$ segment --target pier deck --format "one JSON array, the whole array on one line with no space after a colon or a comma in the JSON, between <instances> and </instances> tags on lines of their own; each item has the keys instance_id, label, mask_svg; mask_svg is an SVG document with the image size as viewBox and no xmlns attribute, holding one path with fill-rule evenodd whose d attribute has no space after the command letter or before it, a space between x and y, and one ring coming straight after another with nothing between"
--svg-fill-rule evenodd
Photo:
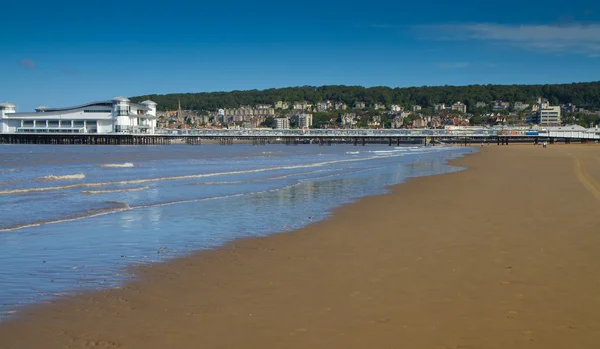
<instances>
[{"instance_id":1,"label":"pier deck","mask_svg":"<svg viewBox=\"0 0 600 349\"><path fill-rule=\"evenodd\" d=\"M366 129L331 130L325 129L295 130L260 130L246 129L240 130L218 129L165 130L156 134L126 134L120 133L98 134L79 133L75 134L47 133L8 133L0 134L0 144L71 144L94 145L162 145L180 143L198 145L204 140L217 141L221 144L231 144L235 141L250 141L254 144L281 143L287 144L310 143L326 144L339 143L351 143L357 145L372 143L395 145L403 143L420 143L424 144L451 143L467 144L484 142L502 144L517 142L546 142L553 143L559 141L567 143L596 141L600 140L600 131L596 129L584 129L552 128L536 131L517 129L473 129L456 130L436 129L420 129L416 130L398 129L384 129L380 130Z\"/></svg>"}]
</instances>

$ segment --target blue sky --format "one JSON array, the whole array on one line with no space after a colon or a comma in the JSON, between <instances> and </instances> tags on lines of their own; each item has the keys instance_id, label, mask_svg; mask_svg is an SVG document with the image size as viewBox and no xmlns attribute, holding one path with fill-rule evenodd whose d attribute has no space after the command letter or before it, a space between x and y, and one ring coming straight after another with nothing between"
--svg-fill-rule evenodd
<instances>
[{"instance_id":1,"label":"blue sky","mask_svg":"<svg viewBox=\"0 0 600 349\"><path fill-rule=\"evenodd\" d=\"M4 3L1 10L5 18L0 29L0 77L0 100L17 104L19 111L29 111L38 105L65 106L122 95L129 96L156 93L199 92L309 85L341 84L371 86L385 85L395 87L439 85L538 83L562 83L600 80L600 1L576 0L567 2L552 0L486 2L482 1L327 1L279 2L269 1L172 1L156 3L149 1L30 1Z\"/></svg>"}]
</instances>

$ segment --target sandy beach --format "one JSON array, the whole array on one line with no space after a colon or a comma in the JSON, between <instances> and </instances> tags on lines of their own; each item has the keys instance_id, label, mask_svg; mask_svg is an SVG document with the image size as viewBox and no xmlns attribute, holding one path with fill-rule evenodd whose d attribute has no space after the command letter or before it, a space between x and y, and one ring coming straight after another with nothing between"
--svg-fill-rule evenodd
<instances>
[{"instance_id":1,"label":"sandy beach","mask_svg":"<svg viewBox=\"0 0 600 349\"><path fill-rule=\"evenodd\" d=\"M480 152L452 162L469 170L436 176L417 178L392 188L390 194L368 197L336 210L329 219L292 232L235 241L218 250L200 252L195 255L137 269L138 278L121 289L93 292L22 310L19 315L0 324L0 349L47 348L437 348L441 349L510 348L599 348L600 340L600 147L592 145L552 145L545 149L531 145L489 146Z\"/></svg>"}]
</instances>

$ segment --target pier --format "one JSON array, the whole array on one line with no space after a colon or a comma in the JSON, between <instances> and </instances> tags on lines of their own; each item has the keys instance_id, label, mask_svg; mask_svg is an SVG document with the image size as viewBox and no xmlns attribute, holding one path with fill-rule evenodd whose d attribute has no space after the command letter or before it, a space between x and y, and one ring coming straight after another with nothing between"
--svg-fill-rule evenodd
<instances>
[{"instance_id":1,"label":"pier","mask_svg":"<svg viewBox=\"0 0 600 349\"><path fill-rule=\"evenodd\" d=\"M557 142L567 143L596 141L600 140L600 130L562 127L542 129L534 131L514 128L491 129L491 128L472 128L459 129L346 129L311 129L307 130L295 129L278 130L262 129L205 129L163 130L155 134L139 134L109 133L105 134L81 133L0 133L0 144L54 144L87 145L160 145L177 144L200 145L206 142L228 145L241 141L257 145L274 144L274 143L290 145L307 144L329 145L343 143L359 146L370 144L386 144L390 146L396 146L407 143L429 145L446 144L475 145L483 143L487 144L508 145L512 143L536 143L547 142L551 144Z\"/></svg>"}]
</instances>

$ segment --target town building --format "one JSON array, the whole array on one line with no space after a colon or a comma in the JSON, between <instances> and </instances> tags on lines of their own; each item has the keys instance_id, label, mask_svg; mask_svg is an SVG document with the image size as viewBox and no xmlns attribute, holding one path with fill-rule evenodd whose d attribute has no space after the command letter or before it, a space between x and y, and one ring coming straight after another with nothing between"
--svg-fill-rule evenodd
<instances>
[{"instance_id":1,"label":"town building","mask_svg":"<svg viewBox=\"0 0 600 349\"><path fill-rule=\"evenodd\" d=\"M494 103L493 108L495 110L504 110L509 108L511 103L500 100L496 100Z\"/></svg>"},{"instance_id":2,"label":"town building","mask_svg":"<svg viewBox=\"0 0 600 349\"><path fill-rule=\"evenodd\" d=\"M441 111L446 109L446 107L444 103L440 103L442 104L435 104L434 106L434 110L437 111Z\"/></svg>"},{"instance_id":3,"label":"town building","mask_svg":"<svg viewBox=\"0 0 600 349\"><path fill-rule=\"evenodd\" d=\"M288 129L290 128L289 119L287 118L275 118L274 121L274 129Z\"/></svg>"},{"instance_id":4,"label":"town building","mask_svg":"<svg viewBox=\"0 0 600 349\"><path fill-rule=\"evenodd\" d=\"M326 102L318 102L316 106L318 111L325 111L329 109L329 101L324 101Z\"/></svg>"},{"instance_id":5,"label":"town building","mask_svg":"<svg viewBox=\"0 0 600 349\"><path fill-rule=\"evenodd\" d=\"M348 106L344 103L335 103L335 110L346 110Z\"/></svg>"},{"instance_id":6,"label":"town building","mask_svg":"<svg viewBox=\"0 0 600 349\"><path fill-rule=\"evenodd\" d=\"M539 124L545 126L551 126L560 125L561 121L561 110L560 106L551 106L547 105L539 108L537 112L537 116L539 121Z\"/></svg>"},{"instance_id":7,"label":"town building","mask_svg":"<svg viewBox=\"0 0 600 349\"><path fill-rule=\"evenodd\" d=\"M313 105L305 101L301 101L303 102L294 102L292 106L293 109L296 110L306 110L311 108L312 106Z\"/></svg>"},{"instance_id":8,"label":"town building","mask_svg":"<svg viewBox=\"0 0 600 349\"><path fill-rule=\"evenodd\" d=\"M524 110L528 108L529 108L530 105L522 102L515 102L514 105L514 110Z\"/></svg>"},{"instance_id":9,"label":"town building","mask_svg":"<svg viewBox=\"0 0 600 349\"><path fill-rule=\"evenodd\" d=\"M381 116L379 115L374 115L368 122L367 124L368 126L379 127L381 124Z\"/></svg>"},{"instance_id":10,"label":"town building","mask_svg":"<svg viewBox=\"0 0 600 349\"><path fill-rule=\"evenodd\" d=\"M253 108L249 106L244 106L237 108L228 108L223 110L226 119L231 119L235 121L247 121L257 116L275 116L275 109L268 105L260 105Z\"/></svg>"},{"instance_id":11,"label":"town building","mask_svg":"<svg viewBox=\"0 0 600 349\"><path fill-rule=\"evenodd\" d=\"M289 109L290 105L289 103L282 101L277 101L275 104L275 108L278 109Z\"/></svg>"},{"instance_id":12,"label":"town building","mask_svg":"<svg viewBox=\"0 0 600 349\"><path fill-rule=\"evenodd\" d=\"M124 133L154 133L156 128L156 103L149 100L139 103L135 103L124 97L116 97L111 100L92 102L72 107L54 108L43 106L36 108L34 112L16 112L15 104L5 103L0 104L0 133L34 132L73 133L95 133L102 134L119 132Z\"/></svg>"},{"instance_id":13,"label":"town building","mask_svg":"<svg viewBox=\"0 0 600 349\"><path fill-rule=\"evenodd\" d=\"M411 111L415 112L417 111L421 111L422 109L423 108L419 105L412 105L411 107Z\"/></svg>"},{"instance_id":14,"label":"town building","mask_svg":"<svg viewBox=\"0 0 600 349\"><path fill-rule=\"evenodd\" d=\"M357 124L357 114L355 113L346 113L342 115L341 120L342 125L347 126L352 126Z\"/></svg>"},{"instance_id":15,"label":"town building","mask_svg":"<svg viewBox=\"0 0 600 349\"><path fill-rule=\"evenodd\" d=\"M538 124L542 126L551 126L560 125L561 121L561 106L551 106L547 99L543 99L539 98L537 104L532 108L534 112L526 118L526 122L531 123Z\"/></svg>"},{"instance_id":16,"label":"town building","mask_svg":"<svg viewBox=\"0 0 600 349\"><path fill-rule=\"evenodd\" d=\"M423 119L416 119L412 121L412 127L415 128L423 128L427 127L427 121Z\"/></svg>"},{"instance_id":17,"label":"town building","mask_svg":"<svg viewBox=\"0 0 600 349\"><path fill-rule=\"evenodd\" d=\"M570 113L574 113L579 112L579 109L574 105L570 103L567 104L562 106L562 110L563 114Z\"/></svg>"},{"instance_id":18,"label":"town building","mask_svg":"<svg viewBox=\"0 0 600 349\"><path fill-rule=\"evenodd\" d=\"M398 105L395 104L391 106L390 109L393 112L399 112L404 110L404 108Z\"/></svg>"},{"instance_id":19,"label":"town building","mask_svg":"<svg viewBox=\"0 0 600 349\"><path fill-rule=\"evenodd\" d=\"M364 102L363 102L358 101L354 103L354 108L357 109L364 109L366 106Z\"/></svg>"},{"instance_id":20,"label":"town building","mask_svg":"<svg viewBox=\"0 0 600 349\"><path fill-rule=\"evenodd\" d=\"M301 113L296 116L296 123L297 127L302 128L310 128L313 124L313 115L308 113Z\"/></svg>"},{"instance_id":21,"label":"town building","mask_svg":"<svg viewBox=\"0 0 600 349\"><path fill-rule=\"evenodd\" d=\"M463 103L459 101L453 104L452 103L451 110L461 112L459 113L465 114L467 111L467 106Z\"/></svg>"},{"instance_id":22,"label":"town building","mask_svg":"<svg viewBox=\"0 0 600 349\"><path fill-rule=\"evenodd\" d=\"M386 109L386 106L384 104L376 103L372 107L376 110L382 110Z\"/></svg>"},{"instance_id":23,"label":"town building","mask_svg":"<svg viewBox=\"0 0 600 349\"><path fill-rule=\"evenodd\" d=\"M475 106L476 108L480 108L487 107L488 105L488 103L484 102L483 102L479 101L481 102L476 102Z\"/></svg>"}]
</instances>

